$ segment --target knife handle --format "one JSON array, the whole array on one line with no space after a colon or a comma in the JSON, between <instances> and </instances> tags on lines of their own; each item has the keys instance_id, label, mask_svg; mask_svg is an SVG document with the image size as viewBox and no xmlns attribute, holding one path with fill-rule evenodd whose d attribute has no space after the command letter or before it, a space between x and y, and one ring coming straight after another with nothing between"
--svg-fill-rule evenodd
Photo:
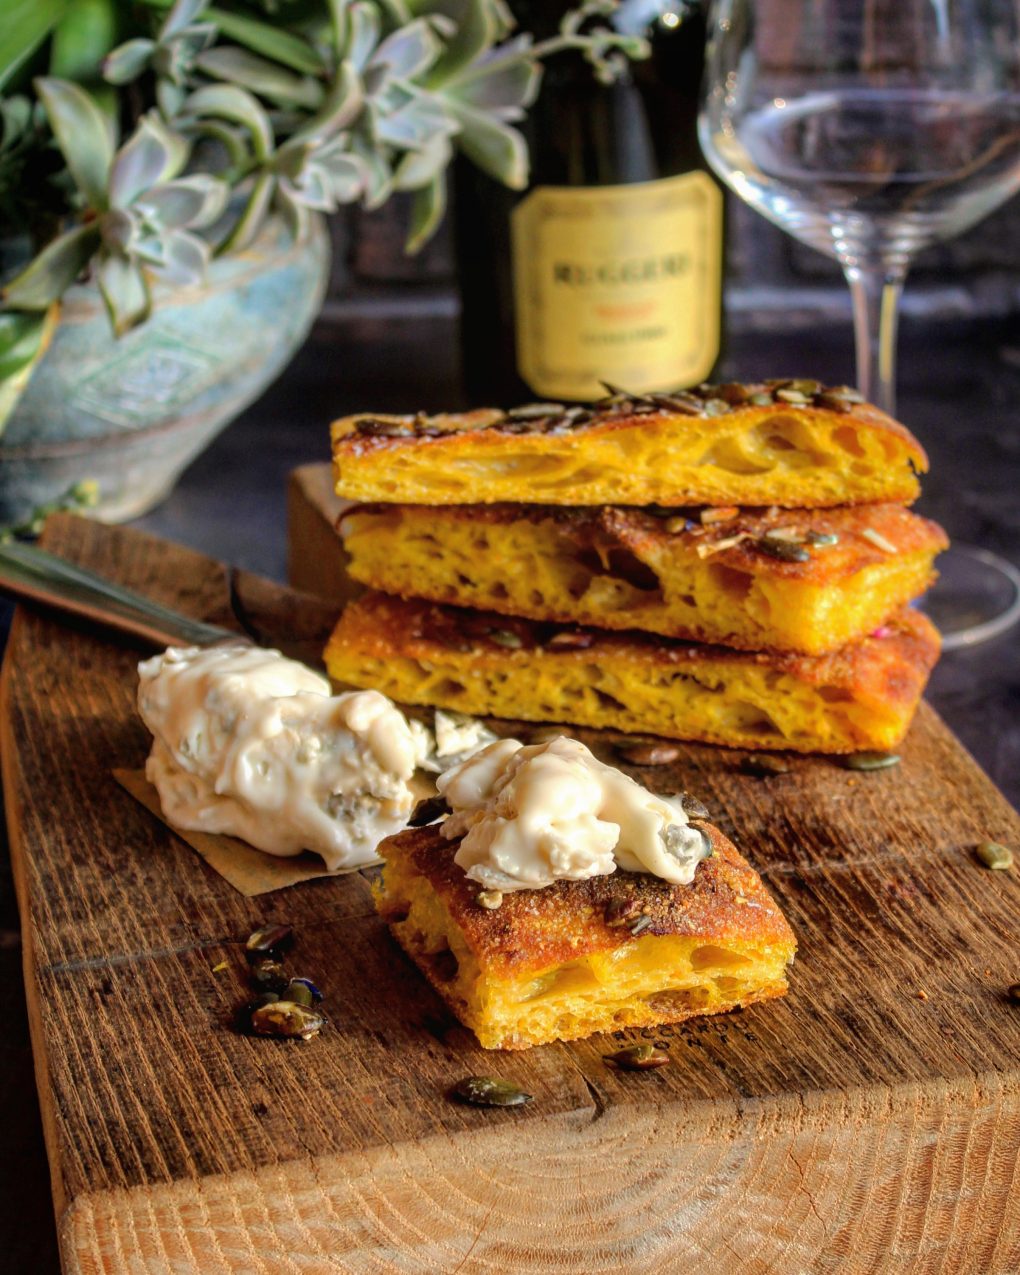
<instances>
[{"instance_id":1,"label":"knife handle","mask_svg":"<svg viewBox=\"0 0 1020 1275\"><path fill-rule=\"evenodd\" d=\"M156 646L191 645L203 646L227 640L244 640L240 635L227 629L191 619L33 545L12 541L0 545L0 589L19 597L83 617L119 631L139 637Z\"/></svg>"}]
</instances>

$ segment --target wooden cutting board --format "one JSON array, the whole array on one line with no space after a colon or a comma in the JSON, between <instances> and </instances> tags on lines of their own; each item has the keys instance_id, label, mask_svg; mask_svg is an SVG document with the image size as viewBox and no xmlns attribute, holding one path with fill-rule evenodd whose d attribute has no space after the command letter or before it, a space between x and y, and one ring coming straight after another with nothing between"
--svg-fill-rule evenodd
<instances>
[{"instance_id":1,"label":"wooden cutting board","mask_svg":"<svg viewBox=\"0 0 1020 1275\"><path fill-rule=\"evenodd\" d=\"M971 847L985 837L1020 845L1020 821L936 716L923 708L895 769L854 775L823 759L792 759L790 773L762 781L739 772L740 754L698 745L685 748L676 770L765 877L801 940L788 999L732 1015L623 1037L657 1039L671 1050L672 1065L651 1073L614 1073L602 1059L617 1043L605 1037L507 1055L485 1054L449 1016L378 923L362 876L306 883L259 900L245 900L111 779L112 768L141 766L148 740L132 709L138 651L127 642L23 610L16 617L4 667L2 709L4 787L25 937L25 974L65 1272L112 1273L528 1272L843 1273L1000 1273L1020 1271L1020 1009L1004 993L1019 977L1020 872L993 873L975 864ZM60 516L47 527L46 547L205 620L240 623L255 637L314 659L333 609L148 536ZM244 997L243 938L263 919L292 922L299 942L290 964L325 987L332 1026L307 1045L251 1039L231 1030L232 1011ZM452 1082L479 1071L518 1081L536 1100L514 1111L464 1108L445 1096Z\"/></svg>"}]
</instances>

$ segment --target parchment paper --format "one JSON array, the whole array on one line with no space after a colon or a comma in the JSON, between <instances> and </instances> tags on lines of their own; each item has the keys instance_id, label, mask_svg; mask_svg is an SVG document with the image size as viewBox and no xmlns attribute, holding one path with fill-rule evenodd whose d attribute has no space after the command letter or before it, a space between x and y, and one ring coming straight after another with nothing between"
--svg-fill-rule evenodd
<instances>
[{"instance_id":1,"label":"parchment paper","mask_svg":"<svg viewBox=\"0 0 1020 1275\"><path fill-rule=\"evenodd\" d=\"M317 878L345 875L369 864L330 873L318 856L310 852L291 857L277 857L261 851L244 841L230 836L182 830L169 823L163 815L156 790L146 779L143 770L113 769L113 776L126 791L188 844L216 871L244 896L253 897ZM416 773L410 785L418 798L430 795L436 790L428 777Z\"/></svg>"}]
</instances>

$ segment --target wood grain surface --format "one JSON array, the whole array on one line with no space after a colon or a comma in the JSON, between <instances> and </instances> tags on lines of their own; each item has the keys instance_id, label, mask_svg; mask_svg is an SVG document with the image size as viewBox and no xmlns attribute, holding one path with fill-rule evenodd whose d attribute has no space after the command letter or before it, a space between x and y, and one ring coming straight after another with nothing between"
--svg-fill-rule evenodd
<instances>
[{"instance_id":1,"label":"wood grain surface","mask_svg":"<svg viewBox=\"0 0 1020 1275\"><path fill-rule=\"evenodd\" d=\"M669 1047L673 1064L652 1073L614 1073L602 1059L618 1043L607 1036L510 1055L485 1054L451 1018L377 922L363 876L309 882L259 900L244 899L113 781L112 768L142 764L148 739L132 708L139 650L107 635L22 610L16 618L2 677L2 755L8 815L25 940L25 974L62 1254L66 1273L530 1272L861 1273L992 1275L1020 1270L1020 1011L1005 994L1019 978L1020 877L978 867L972 847L988 837L1020 847L1020 821L933 713L921 711L896 769L856 775L818 758L790 758L790 773L761 781L740 772L741 753L691 745L675 766L630 771L664 792L683 786L707 802L715 820L762 873L801 940L788 999L740 1013L637 1034ZM154 538L61 516L48 524L45 546L171 604L314 660L334 610ZM246 995L242 940L260 920L292 922L299 938L290 966L324 986L331 1027L306 1045L251 1039L232 1030L233 1010ZM517 1080L536 1097L527 1108L497 1111L454 1105L447 1088L474 1071ZM607 757L609 737L580 733Z\"/></svg>"}]
</instances>

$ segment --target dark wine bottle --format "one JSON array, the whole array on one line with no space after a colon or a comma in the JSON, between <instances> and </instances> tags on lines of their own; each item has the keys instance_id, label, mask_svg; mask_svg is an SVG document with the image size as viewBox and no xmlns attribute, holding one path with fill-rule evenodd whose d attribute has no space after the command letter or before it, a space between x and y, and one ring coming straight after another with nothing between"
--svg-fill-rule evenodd
<instances>
[{"instance_id":1,"label":"dark wine bottle","mask_svg":"<svg viewBox=\"0 0 1020 1275\"><path fill-rule=\"evenodd\" d=\"M529 189L513 192L463 162L456 169L454 234L462 304L461 341L465 390L472 402L506 405L532 398L579 401L600 397L604 381L636 393L681 388L709 379L719 358L723 259L723 197L703 158L697 140L698 97L703 68L706 22L701 0L624 0L608 20L621 34L645 36L653 50L647 60L631 62L613 84L602 84L579 52L566 50L548 59L538 100L522 125L532 161ZM551 0L510 0L518 25L540 39L552 34L568 5Z\"/></svg>"}]
</instances>

